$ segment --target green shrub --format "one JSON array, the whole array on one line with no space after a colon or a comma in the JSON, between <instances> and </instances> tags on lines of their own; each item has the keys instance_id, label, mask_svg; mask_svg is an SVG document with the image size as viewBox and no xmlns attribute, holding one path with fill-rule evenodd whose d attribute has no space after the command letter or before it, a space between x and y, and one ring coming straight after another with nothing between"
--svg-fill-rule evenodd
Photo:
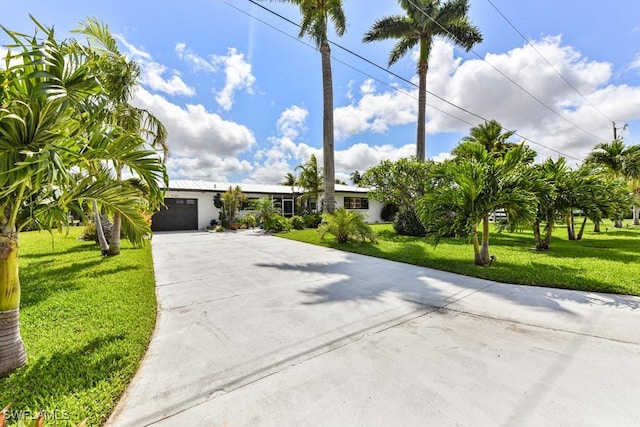
<instances>
[{"instance_id":1,"label":"green shrub","mask_svg":"<svg viewBox=\"0 0 640 427\"><path fill-rule=\"evenodd\" d=\"M382 209L380 214L381 220L389 222L389 221L393 221L395 217L399 210L399 209L396 205L392 204L385 204Z\"/></svg>"},{"instance_id":2,"label":"green shrub","mask_svg":"<svg viewBox=\"0 0 640 427\"><path fill-rule=\"evenodd\" d=\"M418 218L414 206L411 206L400 209L394 222L394 228L397 233L401 235L422 237L426 237L426 230Z\"/></svg>"},{"instance_id":3,"label":"green shrub","mask_svg":"<svg viewBox=\"0 0 640 427\"><path fill-rule=\"evenodd\" d=\"M305 228L305 222L303 218L303 217L297 215L290 218L291 226L292 224L293 229L297 230L301 230Z\"/></svg>"},{"instance_id":4,"label":"green shrub","mask_svg":"<svg viewBox=\"0 0 640 427\"><path fill-rule=\"evenodd\" d=\"M327 213L322 216L323 220L318 229L322 239L328 233L334 235L337 239L339 243L346 243L351 240L358 241L366 241L377 242L375 234L371 226L366 223L363 214L359 212L347 210L341 207L332 214Z\"/></svg>"},{"instance_id":5,"label":"green shrub","mask_svg":"<svg viewBox=\"0 0 640 427\"><path fill-rule=\"evenodd\" d=\"M291 225L288 219L279 214L273 214L268 220L264 222L263 226L265 231L275 233L279 232L288 231L291 229Z\"/></svg>"},{"instance_id":6,"label":"green shrub","mask_svg":"<svg viewBox=\"0 0 640 427\"><path fill-rule=\"evenodd\" d=\"M312 214L307 214L303 216L304 221L306 229L307 228L317 228L320 224L322 221L322 215L318 213L310 213Z\"/></svg>"},{"instance_id":7,"label":"green shrub","mask_svg":"<svg viewBox=\"0 0 640 427\"><path fill-rule=\"evenodd\" d=\"M253 228L257 225L257 221L255 216L252 214L247 214L245 215L239 219L239 223L247 228Z\"/></svg>"}]
</instances>

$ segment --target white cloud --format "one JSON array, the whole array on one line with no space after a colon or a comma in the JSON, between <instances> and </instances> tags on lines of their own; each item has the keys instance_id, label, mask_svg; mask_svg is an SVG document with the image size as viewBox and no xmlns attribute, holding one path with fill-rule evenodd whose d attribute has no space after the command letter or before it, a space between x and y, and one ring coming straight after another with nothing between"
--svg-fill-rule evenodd
<instances>
[{"instance_id":1,"label":"white cloud","mask_svg":"<svg viewBox=\"0 0 640 427\"><path fill-rule=\"evenodd\" d=\"M409 157L415 154L415 144L410 144L398 147L390 145L381 145L373 146L363 143L357 143L344 150L337 150L334 155L336 175L340 173L349 174L356 170L362 172L384 160L395 160L405 157Z\"/></svg>"},{"instance_id":2,"label":"white cloud","mask_svg":"<svg viewBox=\"0 0 640 427\"><path fill-rule=\"evenodd\" d=\"M611 138L611 126L609 118L628 121L640 118L640 87L612 84L613 67L610 63L588 60L577 49L563 44L560 36L533 41L533 46L526 45L500 54L487 54L486 60L551 108L584 130L578 128L540 104L480 59L462 61L455 57L453 47L444 41L435 41L432 51L427 85L428 90L467 110L475 113L489 120L495 119L508 129L515 129L521 135L573 157L582 158L597 143ZM335 112L336 137L345 139L365 132L384 133L392 127L415 123L417 116L417 88L406 85L405 94L391 90L378 91L370 79L361 86L360 97L349 105L336 107ZM451 132L466 134L470 127L481 123L482 119L466 113L428 94L427 99L427 134ZM538 145L531 144L541 159L554 153ZM563 75L588 101L578 94L556 73L553 68ZM628 67L640 68L640 56ZM553 69L537 54L536 49L552 64ZM466 123L439 111L437 108L466 121Z\"/></svg>"},{"instance_id":3,"label":"white cloud","mask_svg":"<svg viewBox=\"0 0 640 427\"><path fill-rule=\"evenodd\" d=\"M234 101L234 96L236 91L244 89L249 93L253 93L253 85L255 81L255 77L252 73L252 68L251 64L247 63L244 58L244 54L240 53L234 48L229 48L226 56L213 56L213 64L220 65L224 67L226 79L224 88L216 94L216 101L226 112L232 108Z\"/></svg>"},{"instance_id":4,"label":"white cloud","mask_svg":"<svg viewBox=\"0 0 640 427\"><path fill-rule=\"evenodd\" d=\"M237 123L222 119L219 115L209 112L201 105L187 105L183 107L170 102L160 95L150 93L142 87L135 95L134 104L138 106L149 110L165 124L169 134L170 159L168 165L171 178L205 178L221 180L231 173L247 173L253 168L249 162L236 160L236 155L249 150L256 143L254 134L246 127Z\"/></svg>"},{"instance_id":5,"label":"white cloud","mask_svg":"<svg viewBox=\"0 0 640 427\"><path fill-rule=\"evenodd\" d=\"M439 163L452 158L455 157L449 152L442 152L431 158L432 161Z\"/></svg>"},{"instance_id":6,"label":"white cloud","mask_svg":"<svg viewBox=\"0 0 640 427\"><path fill-rule=\"evenodd\" d=\"M335 139L344 139L368 131L376 133L386 133L391 126L402 125L415 122L417 115L417 101L412 95L398 91L392 91L377 93L373 80L368 79L360 87L361 96L357 103L341 107L335 108L334 115Z\"/></svg>"},{"instance_id":7,"label":"white cloud","mask_svg":"<svg viewBox=\"0 0 640 427\"><path fill-rule=\"evenodd\" d=\"M191 48L187 47L185 43L178 43L175 48L176 53L180 59L190 64L191 64L193 71L203 71L211 73L215 72L216 70L215 64L213 64L206 59L194 53Z\"/></svg>"},{"instance_id":8,"label":"white cloud","mask_svg":"<svg viewBox=\"0 0 640 427\"><path fill-rule=\"evenodd\" d=\"M294 105L283 112L277 122L277 126L280 133L284 136L291 139L296 139L304 129L304 124L309 114L308 110Z\"/></svg>"},{"instance_id":9,"label":"white cloud","mask_svg":"<svg viewBox=\"0 0 640 427\"><path fill-rule=\"evenodd\" d=\"M128 56L133 60L137 62L140 67L140 83L155 92L162 92L170 95L179 96L195 96L195 89L184 82L181 77L179 71L175 70L170 71L163 65L153 60L152 55L130 43L121 35L114 36L124 45Z\"/></svg>"}]
</instances>

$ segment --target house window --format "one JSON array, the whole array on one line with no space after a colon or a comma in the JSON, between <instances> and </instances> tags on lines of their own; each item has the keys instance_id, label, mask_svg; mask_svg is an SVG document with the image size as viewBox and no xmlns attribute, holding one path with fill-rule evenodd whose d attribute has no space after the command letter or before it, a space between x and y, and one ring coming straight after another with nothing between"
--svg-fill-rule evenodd
<instances>
[{"instance_id":1,"label":"house window","mask_svg":"<svg viewBox=\"0 0 640 427\"><path fill-rule=\"evenodd\" d=\"M356 197L344 197L344 207L347 209L369 209L368 198Z\"/></svg>"}]
</instances>

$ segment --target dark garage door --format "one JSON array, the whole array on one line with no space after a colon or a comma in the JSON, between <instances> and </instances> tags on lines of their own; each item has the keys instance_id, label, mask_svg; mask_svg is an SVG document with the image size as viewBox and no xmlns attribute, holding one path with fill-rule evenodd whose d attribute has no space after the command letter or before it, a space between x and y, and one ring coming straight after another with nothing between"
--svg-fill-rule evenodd
<instances>
[{"instance_id":1,"label":"dark garage door","mask_svg":"<svg viewBox=\"0 0 640 427\"><path fill-rule=\"evenodd\" d=\"M151 227L153 231L198 230L198 212L197 199L188 199L168 198L164 200L166 206L153 215Z\"/></svg>"}]
</instances>

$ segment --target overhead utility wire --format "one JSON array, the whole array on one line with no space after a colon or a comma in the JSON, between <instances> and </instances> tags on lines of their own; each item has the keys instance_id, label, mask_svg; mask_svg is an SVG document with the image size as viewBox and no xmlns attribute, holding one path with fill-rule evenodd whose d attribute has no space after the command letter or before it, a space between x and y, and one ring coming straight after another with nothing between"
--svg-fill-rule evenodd
<instances>
[{"instance_id":1,"label":"overhead utility wire","mask_svg":"<svg viewBox=\"0 0 640 427\"><path fill-rule=\"evenodd\" d=\"M224 0L220 0L221 2L234 9L246 15L292 39L312 49L316 50L316 47L304 41L297 37L295 37L276 27L265 21L260 19L241 9L231 4ZM338 58L331 56L333 60L364 75L377 82L415 100L419 100L415 96L379 79L360 69ZM435 106L429 105L434 109L452 118L462 122L472 127L476 125L454 115ZM410 84L414 84L408 81ZM474 114L470 112L469 114ZM479 115L478 117L482 119Z\"/></svg>"},{"instance_id":2,"label":"overhead utility wire","mask_svg":"<svg viewBox=\"0 0 640 427\"><path fill-rule=\"evenodd\" d=\"M535 52L539 55L560 78L581 97L597 112L603 117L610 122L614 121L605 114L595 105L578 89L554 67L554 66L535 46L501 11L491 0L487 0L488 2L505 21L510 25Z\"/></svg>"},{"instance_id":3,"label":"overhead utility wire","mask_svg":"<svg viewBox=\"0 0 640 427\"><path fill-rule=\"evenodd\" d=\"M333 45L391 75L414 87L419 89L419 85L358 54L347 48L333 41L327 40ZM247 12L240 9L224 0L219 0L223 3L287 36L298 41L304 45L317 50L316 47L305 42L254 16ZM577 161L582 161L580 159L533 140L518 133L517 131L508 129L502 126L505 131L511 132L518 137L552 152ZM490 120L482 116L455 104L428 90L426 92L447 104L479 119L485 122ZM365 72L338 59L332 56L332 59L381 83L414 99L415 97L393 86L381 81ZM299 24L253 0L247 0L251 3L299 28ZM472 127L476 125L469 122L430 104L428 106Z\"/></svg>"},{"instance_id":4,"label":"overhead utility wire","mask_svg":"<svg viewBox=\"0 0 640 427\"><path fill-rule=\"evenodd\" d=\"M497 72L532 98L548 110L576 128L589 135L599 141L606 140L594 134L575 123L549 106L529 91L484 58L472 49L470 50L474 55L487 64ZM423 14L453 38L459 42L461 41L437 21L422 9L412 0L406 0Z\"/></svg>"}]
</instances>

